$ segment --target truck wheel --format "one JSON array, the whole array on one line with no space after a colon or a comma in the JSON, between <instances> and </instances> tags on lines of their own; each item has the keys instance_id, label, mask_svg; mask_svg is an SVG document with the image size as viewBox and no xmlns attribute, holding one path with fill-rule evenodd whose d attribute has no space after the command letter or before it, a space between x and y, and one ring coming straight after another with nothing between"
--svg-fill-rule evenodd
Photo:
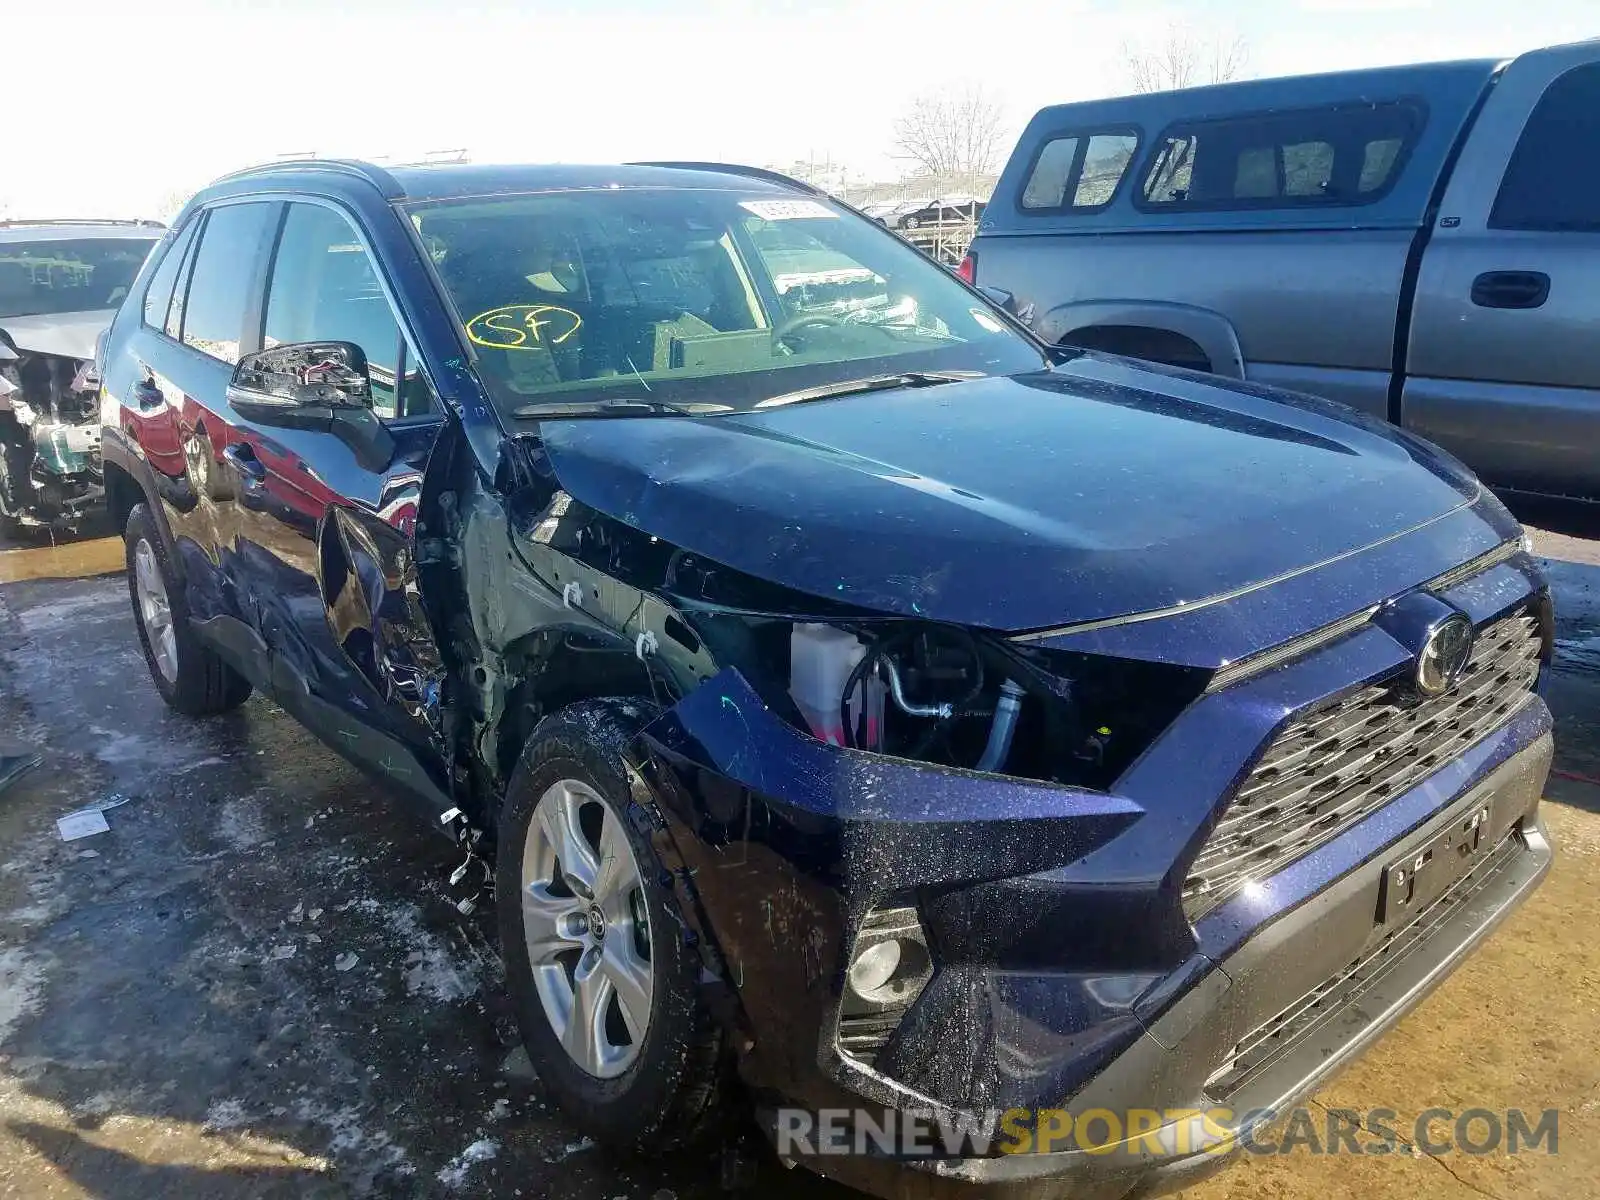
<instances>
[{"instance_id":1,"label":"truck wheel","mask_svg":"<svg viewBox=\"0 0 1600 1200\"><path fill-rule=\"evenodd\" d=\"M167 705L182 714L198 717L214 715L235 709L249 698L253 686L200 640L189 624L189 612L183 588L177 581L148 507L140 503L130 511L125 536L128 585L141 644L154 683Z\"/></svg>"},{"instance_id":2,"label":"truck wheel","mask_svg":"<svg viewBox=\"0 0 1600 1200\"><path fill-rule=\"evenodd\" d=\"M698 952L686 945L676 900L647 834L655 818L633 801L621 752L643 721L644 703L604 699L576 704L545 719L535 728L508 786L498 833L496 895L507 983L534 1070L572 1120L598 1139L623 1148L660 1150L692 1143L713 1128L725 1077L724 1035L700 999Z\"/></svg>"}]
</instances>

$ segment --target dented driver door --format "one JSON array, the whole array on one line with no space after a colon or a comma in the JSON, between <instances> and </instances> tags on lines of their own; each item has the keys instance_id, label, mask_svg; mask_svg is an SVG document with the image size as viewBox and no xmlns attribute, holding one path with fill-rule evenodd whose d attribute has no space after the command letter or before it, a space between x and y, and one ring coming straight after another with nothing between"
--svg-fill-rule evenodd
<instances>
[{"instance_id":1,"label":"dented driver door","mask_svg":"<svg viewBox=\"0 0 1600 1200\"><path fill-rule=\"evenodd\" d=\"M272 691L281 704L341 753L388 780L435 821L448 806L448 768L441 748L439 656L418 590L412 546L424 469L441 425L439 407L412 354L363 236L346 213L329 205L297 201L286 204L273 253L263 310L264 348L313 341L351 342L363 350L369 363L375 421L364 421L365 436L353 437L347 428L290 427L243 415L227 453L240 478L240 519L235 561L255 605L261 636L270 649Z\"/></svg>"}]
</instances>

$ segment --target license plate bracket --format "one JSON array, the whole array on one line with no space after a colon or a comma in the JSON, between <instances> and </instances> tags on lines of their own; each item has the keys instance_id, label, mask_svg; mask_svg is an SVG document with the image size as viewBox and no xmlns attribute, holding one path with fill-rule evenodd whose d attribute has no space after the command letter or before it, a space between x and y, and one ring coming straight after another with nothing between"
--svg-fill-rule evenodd
<instances>
[{"instance_id":1,"label":"license plate bracket","mask_svg":"<svg viewBox=\"0 0 1600 1200\"><path fill-rule=\"evenodd\" d=\"M1377 914L1377 922L1384 925L1409 917L1424 908L1475 866L1477 861L1492 848L1494 841L1491 835L1491 804L1485 802L1459 817L1430 840L1385 867Z\"/></svg>"}]
</instances>

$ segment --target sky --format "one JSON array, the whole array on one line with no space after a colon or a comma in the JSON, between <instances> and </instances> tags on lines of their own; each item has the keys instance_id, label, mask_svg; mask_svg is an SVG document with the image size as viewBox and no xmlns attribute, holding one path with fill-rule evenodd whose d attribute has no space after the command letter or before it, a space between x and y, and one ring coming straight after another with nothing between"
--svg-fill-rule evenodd
<instances>
[{"instance_id":1,"label":"sky","mask_svg":"<svg viewBox=\"0 0 1600 1200\"><path fill-rule=\"evenodd\" d=\"M892 150L894 120L920 95L980 83L1002 103L1013 136L1038 107L1128 91L1122 45L1157 37L1173 25L1248 44L1248 75L1267 76L1458 57L1507 57L1535 47L1600 35L1599 0L858 0L148 0L8 0L1 19L0 102L8 111L0 216L164 216L209 179L237 167L296 152L412 160L434 150L467 149L475 161L607 162L648 157L769 163L831 159L868 178L895 178L903 168Z\"/></svg>"}]
</instances>

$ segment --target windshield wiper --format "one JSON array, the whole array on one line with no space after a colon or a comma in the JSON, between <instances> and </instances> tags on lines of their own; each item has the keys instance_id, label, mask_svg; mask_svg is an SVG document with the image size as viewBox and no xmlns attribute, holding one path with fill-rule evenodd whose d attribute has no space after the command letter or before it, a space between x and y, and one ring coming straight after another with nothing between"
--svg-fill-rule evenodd
<instances>
[{"instance_id":1,"label":"windshield wiper","mask_svg":"<svg viewBox=\"0 0 1600 1200\"><path fill-rule=\"evenodd\" d=\"M552 401L526 405L513 410L513 416L522 419L554 419L600 417L620 418L669 414L687 416L709 415L708 411L697 411L691 408L657 400L631 397L589 402L572 402ZM710 412L732 411L727 406L707 406Z\"/></svg>"},{"instance_id":2,"label":"windshield wiper","mask_svg":"<svg viewBox=\"0 0 1600 1200\"><path fill-rule=\"evenodd\" d=\"M785 393L761 401L754 407L765 408L888 389L925 387L974 379L983 377L983 372L965 371L935 372L912 371L885 375L871 376Z\"/></svg>"}]
</instances>

